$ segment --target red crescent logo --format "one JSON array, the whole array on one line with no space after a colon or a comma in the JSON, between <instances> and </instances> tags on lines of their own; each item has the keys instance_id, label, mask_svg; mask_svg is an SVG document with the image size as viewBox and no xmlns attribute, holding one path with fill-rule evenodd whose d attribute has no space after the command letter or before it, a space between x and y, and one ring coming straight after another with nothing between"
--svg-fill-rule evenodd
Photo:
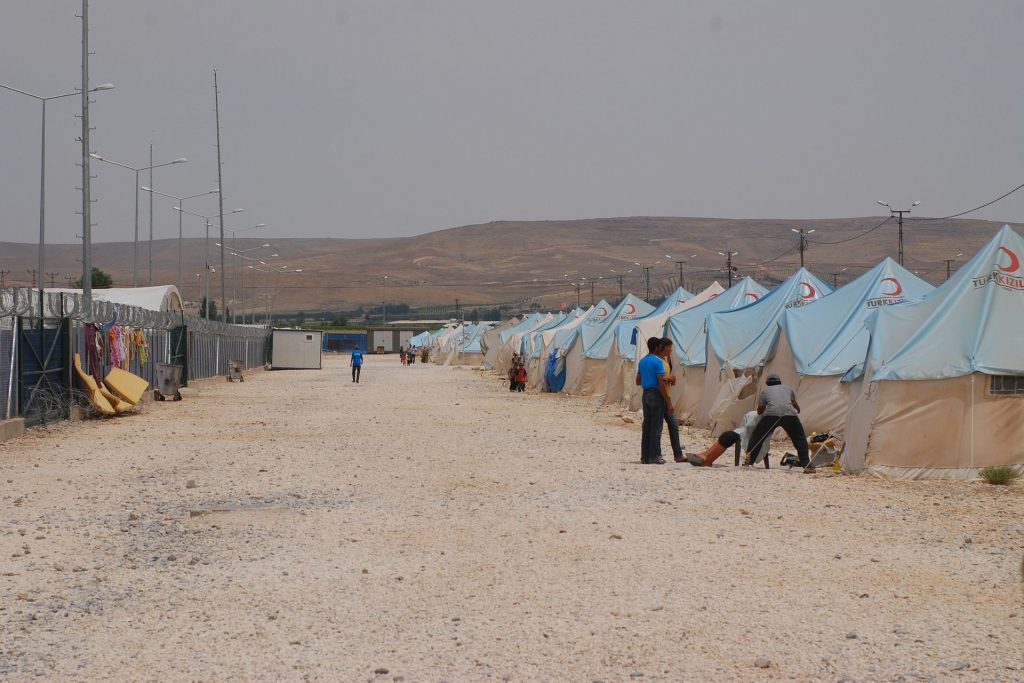
<instances>
[{"instance_id":1,"label":"red crescent logo","mask_svg":"<svg viewBox=\"0 0 1024 683\"><path fill-rule=\"evenodd\" d=\"M628 315L632 314L636 312L636 308L635 305L631 304L627 304L627 309L629 310L624 310L624 314Z\"/></svg>"},{"instance_id":2,"label":"red crescent logo","mask_svg":"<svg viewBox=\"0 0 1024 683\"><path fill-rule=\"evenodd\" d=\"M602 317L607 315L608 313L608 309L602 306L598 309L597 314L598 317Z\"/></svg>"},{"instance_id":3,"label":"red crescent logo","mask_svg":"<svg viewBox=\"0 0 1024 683\"><path fill-rule=\"evenodd\" d=\"M1005 253L1010 259L1009 264L1005 267L996 263L996 267L1001 271L1007 273L1013 273L1020 269L1020 261L1017 255L1012 251L1005 247L1000 246L997 250Z\"/></svg>"},{"instance_id":4,"label":"red crescent logo","mask_svg":"<svg viewBox=\"0 0 1024 683\"><path fill-rule=\"evenodd\" d=\"M903 289L901 285L898 280L894 277L886 277L881 280L881 282L892 282L895 288L894 291L887 292L885 291L881 292L886 296L898 296L903 293Z\"/></svg>"},{"instance_id":5,"label":"red crescent logo","mask_svg":"<svg viewBox=\"0 0 1024 683\"><path fill-rule=\"evenodd\" d=\"M755 293L751 292L747 292L745 296L751 298L756 301L759 300L759 296Z\"/></svg>"},{"instance_id":6,"label":"red crescent logo","mask_svg":"<svg viewBox=\"0 0 1024 683\"><path fill-rule=\"evenodd\" d=\"M681 304L686 303L686 299L680 299L676 300Z\"/></svg>"},{"instance_id":7,"label":"red crescent logo","mask_svg":"<svg viewBox=\"0 0 1024 683\"><path fill-rule=\"evenodd\" d=\"M803 280L800 284L805 288L805 293L801 295L803 299L811 299L815 298L816 294L815 288L809 283Z\"/></svg>"}]
</instances>

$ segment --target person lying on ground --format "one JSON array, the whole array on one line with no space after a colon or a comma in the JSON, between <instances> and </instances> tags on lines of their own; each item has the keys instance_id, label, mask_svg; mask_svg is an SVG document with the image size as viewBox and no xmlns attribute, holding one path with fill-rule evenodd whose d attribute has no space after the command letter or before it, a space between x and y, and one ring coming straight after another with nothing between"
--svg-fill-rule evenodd
<instances>
[{"instance_id":1,"label":"person lying on ground","mask_svg":"<svg viewBox=\"0 0 1024 683\"><path fill-rule=\"evenodd\" d=\"M765 388L760 392L757 403L757 412L760 416L746 449L747 456L744 465L756 464L756 459L751 459L751 451L759 448L763 443L767 443L775 429L781 427L790 439L797 452L799 463L804 469L804 473L813 473L816 469L810 466L808 441L801 421L799 417L800 408L796 400L795 393L790 387L781 383L780 377L774 373L768 375Z\"/></svg>"},{"instance_id":2,"label":"person lying on ground","mask_svg":"<svg viewBox=\"0 0 1024 683\"><path fill-rule=\"evenodd\" d=\"M750 411L745 414L740 423L734 429L724 432L718 437L717 441L704 451L700 453L687 453L686 458L692 465L711 467L714 461L730 448L734 448L738 443L745 450L755 426L760 418L756 411ZM762 446L763 454L759 453L759 457L765 457L769 446L766 441Z\"/></svg>"}]
</instances>

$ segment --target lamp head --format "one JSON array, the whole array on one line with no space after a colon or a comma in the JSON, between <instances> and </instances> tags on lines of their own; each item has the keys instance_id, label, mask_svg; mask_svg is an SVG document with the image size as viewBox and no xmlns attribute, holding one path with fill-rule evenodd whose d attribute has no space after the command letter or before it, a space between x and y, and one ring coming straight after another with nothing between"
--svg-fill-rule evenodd
<instances>
[{"instance_id":1,"label":"lamp head","mask_svg":"<svg viewBox=\"0 0 1024 683\"><path fill-rule=\"evenodd\" d=\"M919 200L914 202L913 202L912 206L915 207L921 204L921 201Z\"/></svg>"},{"instance_id":2,"label":"lamp head","mask_svg":"<svg viewBox=\"0 0 1024 683\"><path fill-rule=\"evenodd\" d=\"M91 91L100 91L111 90L115 88L114 84L109 83L105 83L97 86L91 89Z\"/></svg>"},{"instance_id":3,"label":"lamp head","mask_svg":"<svg viewBox=\"0 0 1024 683\"><path fill-rule=\"evenodd\" d=\"M881 200L877 200L877 202L878 204L883 206L889 208L889 204L886 202Z\"/></svg>"},{"instance_id":4,"label":"lamp head","mask_svg":"<svg viewBox=\"0 0 1024 683\"><path fill-rule=\"evenodd\" d=\"M171 163L174 164L186 163L189 159L182 157L172 161Z\"/></svg>"}]
</instances>

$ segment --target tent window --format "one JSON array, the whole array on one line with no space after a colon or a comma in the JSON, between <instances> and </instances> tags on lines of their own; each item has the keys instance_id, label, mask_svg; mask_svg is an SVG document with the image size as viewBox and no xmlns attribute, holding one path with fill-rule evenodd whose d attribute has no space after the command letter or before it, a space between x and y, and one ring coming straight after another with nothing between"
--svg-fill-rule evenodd
<instances>
[{"instance_id":1,"label":"tent window","mask_svg":"<svg viewBox=\"0 0 1024 683\"><path fill-rule=\"evenodd\" d=\"M990 394L1002 396L1024 396L1024 376L1008 375L991 375Z\"/></svg>"}]
</instances>

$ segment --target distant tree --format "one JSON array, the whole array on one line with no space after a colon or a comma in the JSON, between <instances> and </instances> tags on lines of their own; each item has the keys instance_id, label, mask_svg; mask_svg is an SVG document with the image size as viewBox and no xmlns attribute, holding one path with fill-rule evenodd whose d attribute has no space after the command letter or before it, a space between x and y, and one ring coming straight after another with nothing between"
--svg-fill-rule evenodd
<instances>
[{"instance_id":1,"label":"distant tree","mask_svg":"<svg viewBox=\"0 0 1024 683\"><path fill-rule=\"evenodd\" d=\"M113 285L112 277L107 273L96 267L92 267L91 285L93 289L102 289L111 288ZM81 289L83 281L81 276L72 282L74 288Z\"/></svg>"},{"instance_id":2,"label":"distant tree","mask_svg":"<svg viewBox=\"0 0 1024 683\"><path fill-rule=\"evenodd\" d=\"M304 311L299 311L296 315L296 324L300 326L306 323L306 315Z\"/></svg>"},{"instance_id":3,"label":"distant tree","mask_svg":"<svg viewBox=\"0 0 1024 683\"><path fill-rule=\"evenodd\" d=\"M480 319L479 310L475 307L470 314L470 321L475 324L479 323Z\"/></svg>"},{"instance_id":4,"label":"distant tree","mask_svg":"<svg viewBox=\"0 0 1024 683\"><path fill-rule=\"evenodd\" d=\"M340 314L334 318L330 324L334 327L348 327L348 321L346 317Z\"/></svg>"},{"instance_id":5,"label":"distant tree","mask_svg":"<svg viewBox=\"0 0 1024 683\"><path fill-rule=\"evenodd\" d=\"M207 306L209 306L209 319L212 320L216 319L217 315L217 307L215 301L209 301L204 297L202 300L200 308L199 317L207 318Z\"/></svg>"}]
</instances>

